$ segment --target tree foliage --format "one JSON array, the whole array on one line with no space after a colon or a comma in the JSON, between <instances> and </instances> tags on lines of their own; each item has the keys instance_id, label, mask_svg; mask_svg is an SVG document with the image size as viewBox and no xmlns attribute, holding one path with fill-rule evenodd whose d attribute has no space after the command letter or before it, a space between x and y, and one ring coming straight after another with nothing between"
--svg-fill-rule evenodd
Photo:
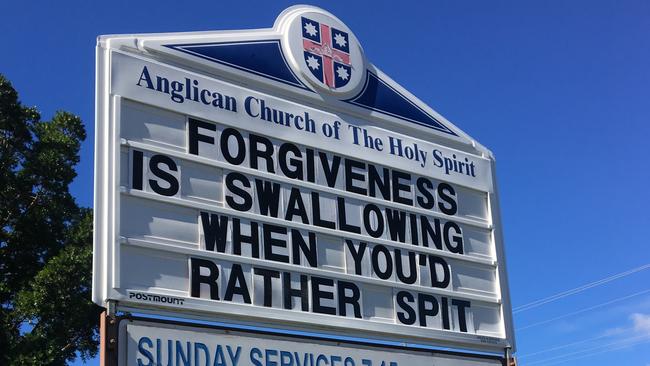
<instances>
[{"instance_id":1,"label":"tree foliage","mask_svg":"<svg viewBox=\"0 0 650 366\"><path fill-rule=\"evenodd\" d=\"M20 102L16 91L5 77L0 74L0 365L63 365L79 355L84 358L93 357L97 351L98 342L97 325L101 309L90 301L92 253L92 211L79 207L67 188L76 175L75 166L79 161L80 145L87 135L79 117L66 112L57 112L50 121L42 121L37 109L23 106Z\"/></svg>"}]
</instances>

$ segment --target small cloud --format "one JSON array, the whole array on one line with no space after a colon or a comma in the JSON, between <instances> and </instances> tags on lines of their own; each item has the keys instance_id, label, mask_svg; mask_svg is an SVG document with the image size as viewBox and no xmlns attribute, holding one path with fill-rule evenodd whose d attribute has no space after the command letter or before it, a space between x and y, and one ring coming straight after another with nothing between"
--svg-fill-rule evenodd
<instances>
[{"instance_id":1,"label":"small cloud","mask_svg":"<svg viewBox=\"0 0 650 366\"><path fill-rule=\"evenodd\" d=\"M633 327L636 332L645 334L650 336L650 314L633 313L630 318L633 322Z\"/></svg>"},{"instance_id":2,"label":"small cloud","mask_svg":"<svg viewBox=\"0 0 650 366\"><path fill-rule=\"evenodd\" d=\"M628 332L629 332L629 328L621 327L617 327L613 328L610 328L604 331L603 333L603 337L613 336ZM649 366L650 366L650 365L646 365Z\"/></svg>"},{"instance_id":3,"label":"small cloud","mask_svg":"<svg viewBox=\"0 0 650 366\"><path fill-rule=\"evenodd\" d=\"M556 323L553 327L554 331L564 333L570 333L574 332L579 329L578 325L576 323L567 321L561 321Z\"/></svg>"}]
</instances>

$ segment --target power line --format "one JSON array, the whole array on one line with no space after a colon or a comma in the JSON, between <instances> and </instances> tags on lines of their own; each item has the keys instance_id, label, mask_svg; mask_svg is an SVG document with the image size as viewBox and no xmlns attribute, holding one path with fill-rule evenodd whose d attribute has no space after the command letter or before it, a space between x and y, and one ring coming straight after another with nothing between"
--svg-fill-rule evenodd
<instances>
[{"instance_id":1,"label":"power line","mask_svg":"<svg viewBox=\"0 0 650 366\"><path fill-rule=\"evenodd\" d=\"M639 339L633 340L625 339L620 342L618 342L619 344L603 348L599 347L572 353L575 355L581 353L589 352L589 353L572 357L567 357L571 354L562 355L564 356L554 357L557 361L550 363L545 363L546 366L557 365L566 362L576 360L583 358L589 357L600 354L605 353L611 352L630 347L650 342L650 339L645 339L649 336L646 335L644 339ZM552 359L545 359L547 360L538 361L537 363L542 362L546 362ZM526 366L531 366L536 363L531 363ZM632 338L638 338L637 336ZM596 350L596 352L590 352Z\"/></svg>"},{"instance_id":2,"label":"power line","mask_svg":"<svg viewBox=\"0 0 650 366\"><path fill-rule=\"evenodd\" d=\"M577 357L577 358L590 356L596 354L608 352L633 345L639 343L650 342L649 335L646 334L637 336L625 338L620 340L602 345L560 355L536 361L526 364L526 366L532 366L540 364L549 365L548 362L555 361L555 363L559 363L569 361L573 356L582 355ZM590 354L583 355L588 352Z\"/></svg>"},{"instance_id":3,"label":"power line","mask_svg":"<svg viewBox=\"0 0 650 366\"><path fill-rule=\"evenodd\" d=\"M549 364L545 365L548 366L560 364L566 362L585 358L600 354L607 353L619 350L637 345L646 343L650 343L650 340L641 340L643 341L638 341L627 344L609 349L604 350L597 352L592 353L585 355L579 356L558 361L554 363Z\"/></svg>"},{"instance_id":4,"label":"power line","mask_svg":"<svg viewBox=\"0 0 650 366\"><path fill-rule=\"evenodd\" d=\"M559 362L557 360L590 352L595 351L600 351L596 353L602 353L606 350L611 351L617 347L621 347L621 345L624 345L623 348L632 345L637 342L641 343L650 341L650 334L644 334L640 335L626 338L616 341L578 351L568 353L561 355L540 360L529 363L527 366L533 366L539 364L543 364L548 365L548 362L553 361ZM569 361L567 360L563 360L562 362ZM595 353L590 353L589 356Z\"/></svg>"},{"instance_id":5,"label":"power line","mask_svg":"<svg viewBox=\"0 0 650 366\"><path fill-rule=\"evenodd\" d=\"M520 331L528 329L537 326L545 324L565 318L583 313L597 309L615 303L629 299L633 297L639 296L650 292L650 288L642 291L629 295L621 297L602 303L576 311L559 316L549 319L530 324L516 329L516 331Z\"/></svg>"},{"instance_id":6,"label":"power line","mask_svg":"<svg viewBox=\"0 0 650 366\"><path fill-rule=\"evenodd\" d=\"M621 332L616 332L618 333L606 334L602 335L585 339L578 341L561 345L531 353L519 356L517 356L518 359L522 359L542 354L549 353L550 351L554 351L566 348L580 344L587 343L592 341L610 337L620 333Z\"/></svg>"},{"instance_id":7,"label":"power line","mask_svg":"<svg viewBox=\"0 0 650 366\"><path fill-rule=\"evenodd\" d=\"M528 303L513 309L513 313L516 313L532 309L563 298L580 293L587 290L610 282L650 268L650 264L645 264L645 265L635 268L610 276L603 279L586 284L551 296Z\"/></svg>"}]
</instances>

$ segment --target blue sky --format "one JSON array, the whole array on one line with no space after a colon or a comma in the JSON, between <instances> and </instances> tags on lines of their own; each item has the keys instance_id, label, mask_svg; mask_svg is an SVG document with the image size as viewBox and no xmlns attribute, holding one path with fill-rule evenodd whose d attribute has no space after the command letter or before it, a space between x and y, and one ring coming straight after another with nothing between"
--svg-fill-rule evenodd
<instances>
[{"instance_id":1,"label":"blue sky","mask_svg":"<svg viewBox=\"0 0 650 366\"><path fill-rule=\"evenodd\" d=\"M339 16L357 35L370 61L496 154L511 292L514 308L650 263L650 192L650 165L647 158L650 134L650 2L644 1L460 1L312 2ZM278 13L293 2L195 2L190 5L179 1L43 2L4 1L0 7L0 71L12 81L25 105L36 105L47 119L59 108L82 116L89 134L72 191L82 205L92 206L92 185L94 102L94 48L97 34L236 29L270 27ZM520 365L649 365L650 356L650 290L650 269L645 269L543 305L514 313Z\"/></svg>"}]
</instances>

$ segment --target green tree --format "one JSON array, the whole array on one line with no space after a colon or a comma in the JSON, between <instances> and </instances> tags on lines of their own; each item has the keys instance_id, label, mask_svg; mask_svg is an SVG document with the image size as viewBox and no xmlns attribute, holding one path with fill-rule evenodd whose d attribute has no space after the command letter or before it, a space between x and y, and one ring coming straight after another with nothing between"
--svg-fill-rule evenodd
<instances>
[{"instance_id":1,"label":"green tree","mask_svg":"<svg viewBox=\"0 0 650 366\"><path fill-rule=\"evenodd\" d=\"M57 112L51 121L42 121L36 109L23 106L20 102L16 91L5 77L0 76L0 365L64 365L78 356L88 358L97 355L98 335L97 329L100 309L90 301L92 256L92 210L79 207L67 188L76 175L74 168L79 161L79 148L86 135L81 119L67 112Z\"/></svg>"}]
</instances>

